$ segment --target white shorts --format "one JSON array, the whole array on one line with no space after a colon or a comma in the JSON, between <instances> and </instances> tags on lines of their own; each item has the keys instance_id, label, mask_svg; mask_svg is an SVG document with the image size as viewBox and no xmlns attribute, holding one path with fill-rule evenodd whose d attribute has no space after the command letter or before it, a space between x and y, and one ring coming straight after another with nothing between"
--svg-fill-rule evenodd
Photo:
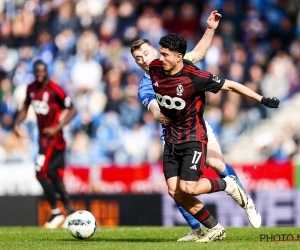
<instances>
[{"instance_id":1,"label":"white shorts","mask_svg":"<svg viewBox=\"0 0 300 250\"><path fill-rule=\"evenodd\" d=\"M206 128L207 128L208 143L209 144L207 145L212 144L214 143L219 145L219 144L213 132L213 130L209 124L208 125L207 121L205 121Z\"/></svg>"}]
</instances>

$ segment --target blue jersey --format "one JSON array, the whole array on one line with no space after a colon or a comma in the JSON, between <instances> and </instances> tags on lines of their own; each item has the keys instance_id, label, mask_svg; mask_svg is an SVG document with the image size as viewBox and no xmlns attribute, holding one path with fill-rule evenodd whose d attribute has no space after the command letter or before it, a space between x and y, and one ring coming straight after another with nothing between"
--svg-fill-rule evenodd
<instances>
[{"instance_id":1,"label":"blue jersey","mask_svg":"<svg viewBox=\"0 0 300 250\"><path fill-rule=\"evenodd\" d=\"M138 97L141 103L149 110L151 102L154 101L156 101L156 96L152 86L152 83L149 75L144 74L144 75L140 82L138 90ZM162 124L162 134L160 138L162 140L164 140L165 132L165 125Z\"/></svg>"}]
</instances>

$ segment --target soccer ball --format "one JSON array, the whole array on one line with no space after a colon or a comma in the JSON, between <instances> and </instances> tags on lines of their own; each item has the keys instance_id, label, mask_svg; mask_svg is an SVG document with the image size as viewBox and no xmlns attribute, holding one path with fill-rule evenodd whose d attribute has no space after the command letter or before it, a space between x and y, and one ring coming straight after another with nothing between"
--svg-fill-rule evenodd
<instances>
[{"instance_id":1,"label":"soccer ball","mask_svg":"<svg viewBox=\"0 0 300 250\"><path fill-rule=\"evenodd\" d=\"M76 238L81 240L89 238L95 234L97 227L97 223L95 218L91 212L85 210L81 210L73 213L70 217L68 221L68 229L71 235Z\"/></svg>"}]
</instances>

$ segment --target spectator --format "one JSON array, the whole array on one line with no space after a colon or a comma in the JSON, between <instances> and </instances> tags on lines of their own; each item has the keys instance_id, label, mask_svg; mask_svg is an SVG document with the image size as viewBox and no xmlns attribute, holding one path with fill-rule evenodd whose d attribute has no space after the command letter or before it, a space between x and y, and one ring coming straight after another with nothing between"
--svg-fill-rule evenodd
<instances>
[{"instance_id":1,"label":"spectator","mask_svg":"<svg viewBox=\"0 0 300 250\"><path fill-rule=\"evenodd\" d=\"M88 164L135 163L147 160L154 164L160 157L158 137L161 131L136 99L137 87L142 73L131 57L129 48L133 40L140 38L147 38L158 48L158 39L167 32L180 32L187 38L189 47L193 47L203 32L209 13L214 9L219 9L223 16L206 56L198 66L219 76L239 81L259 93L270 96L276 96L283 102L289 102L300 90L299 78L300 64L300 18L299 4L295 0L279 1L226 1L222 0L202 1L178 1L176 6L172 0L130 1L87 0L29 1L10 1L5 5L0 3L0 134L1 140L0 161L23 161L33 158L36 152L37 129L35 122L36 117L30 110L23 128L25 136L30 130L30 152L25 151L24 156L19 155L23 139L28 143L28 138L16 138L10 131L16 109L22 106L24 99L23 93L28 83L33 82L32 62L38 58L47 63L52 79L56 79L67 92L71 95L79 113L65 130L70 151L68 159L73 163ZM264 119L270 117L271 113L250 100L233 94L207 94L207 102L205 116L220 139L221 146L226 152L230 147L245 130L258 124ZM291 129L289 139L285 140L279 135L272 148L263 147L260 156L266 155L280 159L295 157L299 148L299 128ZM143 143L136 143L139 136L152 147L150 151ZM77 146L78 142L85 146Z\"/></svg>"}]
</instances>

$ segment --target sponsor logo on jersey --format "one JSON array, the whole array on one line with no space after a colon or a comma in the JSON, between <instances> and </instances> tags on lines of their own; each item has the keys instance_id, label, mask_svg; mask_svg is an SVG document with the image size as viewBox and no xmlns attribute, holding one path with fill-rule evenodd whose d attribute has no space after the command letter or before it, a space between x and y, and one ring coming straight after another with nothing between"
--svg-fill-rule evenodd
<instances>
[{"instance_id":1,"label":"sponsor logo on jersey","mask_svg":"<svg viewBox=\"0 0 300 250\"><path fill-rule=\"evenodd\" d=\"M44 101L35 100L32 102L35 112L37 113L35 114L47 115L49 111L49 107L47 102L43 100Z\"/></svg>"},{"instance_id":2,"label":"sponsor logo on jersey","mask_svg":"<svg viewBox=\"0 0 300 250\"><path fill-rule=\"evenodd\" d=\"M159 87L158 82L155 82L153 85L157 87Z\"/></svg>"},{"instance_id":3,"label":"sponsor logo on jersey","mask_svg":"<svg viewBox=\"0 0 300 250\"><path fill-rule=\"evenodd\" d=\"M176 93L178 96L182 96L182 94L184 90L183 86L180 84L179 84L176 89Z\"/></svg>"},{"instance_id":4,"label":"sponsor logo on jersey","mask_svg":"<svg viewBox=\"0 0 300 250\"><path fill-rule=\"evenodd\" d=\"M30 98L33 98L35 94L33 93L35 92L31 92L30 94Z\"/></svg>"},{"instance_id":5,"label":"sponsor logo on jersey","mask_svg":"<svg viewBox=\"0 0 300 250\"><path fill-rule=\"evenodd\" d=\"M159 104L159 105L164 107L168 109L172 109L181 110L186 107L186 102L182 99L178 97L173 97L173 98L167 95L165 95L163 96L157 93L156 92L156 97Z\"/></svg>"}]
</instances>

